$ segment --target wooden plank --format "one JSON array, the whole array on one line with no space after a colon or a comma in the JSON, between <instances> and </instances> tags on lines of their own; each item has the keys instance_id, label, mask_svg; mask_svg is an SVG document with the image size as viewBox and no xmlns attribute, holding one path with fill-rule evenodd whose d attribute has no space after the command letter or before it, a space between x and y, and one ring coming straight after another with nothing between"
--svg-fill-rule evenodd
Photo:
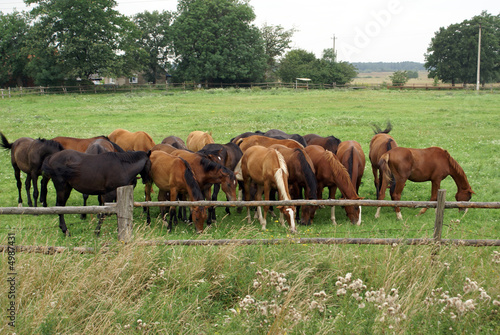
<instances>
[{"instance_id":1,"label":"wooden plank","mask_svg":"<svg viewBox=\"0 0 500 335\"><path fill-rule=\"evenodd\" d=\"M69 206L61 207L63 206L45 207L0 207L0 214L16 214L20 215L24 214L37 215L62 214L96 214L101 213L108 214L112 214L116 213L116 204L108 204L104 206Z\"/></svg>"}]
</instances>

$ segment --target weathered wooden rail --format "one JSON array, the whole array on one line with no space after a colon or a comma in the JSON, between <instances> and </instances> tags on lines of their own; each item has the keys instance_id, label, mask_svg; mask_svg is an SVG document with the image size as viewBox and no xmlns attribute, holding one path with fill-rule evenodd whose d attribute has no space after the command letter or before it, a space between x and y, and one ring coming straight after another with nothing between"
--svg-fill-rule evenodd
<instances>
[{"instance_id":1,"label":"weathered wooden rail","mask_svg":"<svg viewBox=\"0 0 500 335\"><path fill-rule=\"evenodd\" d=\"M137 241L136 245L225 245L234 244L239 245L310 244L362 244L383 245L404 244L413 245L446 244L469 246L500 246L500 240L486 239L463 240L453 239L442 239L442 231L444 210L451 208L483 208L496 209L500 208L500 202L445 202L446 190L438 190L438 201L389 201L367 200L300 200L278 201L204 201L188 202L184 201L142 202L134 202L132 185L117 189L117 203L86 207L78 206L39 208L0 207L0 214L32 214L36 215L51 214L96 214L101 213L117 215L118 229L118 240L126 243L132 241L133 219L133 207L184 206L220 206L239 207L262 206L267 204L278 205L301 205L346 206L352 205L361 206L427 208L436 208L436 214L433 238L417 238L409 239L387 238L298 238L276 239L233 239L211 240L171 240ZM91 248L81 248L26 246L15 246L17 251L37 252L50 254L68 251L83 253L90 253L95 251ZM7 250L8 246L0 246L0 252ZM102 252L107 250L102 248Z\"/></svg>"}]
</instances>

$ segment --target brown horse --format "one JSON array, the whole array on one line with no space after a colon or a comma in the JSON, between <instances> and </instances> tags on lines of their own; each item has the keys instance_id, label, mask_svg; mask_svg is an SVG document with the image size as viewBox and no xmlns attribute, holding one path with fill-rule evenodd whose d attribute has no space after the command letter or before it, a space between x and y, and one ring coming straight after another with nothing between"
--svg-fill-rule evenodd
<instances>
[{"instance_id":1,"label":"brown horse","mask_svg":"<svg viewBox=\"0 0 500 335\"><path fill-rule=\"evenodd\" d=\"M96 140L100 139L105 140L109 140L107 137L103 136L98 136L90 138L84 138L64 137L60 136L52 139L52 140L60 143L64 148L65 149L70 149L75 150L81 152L85 152L90 144ZM112 150L115 151L117 150Z\"/></svg>"},{"instance_id":2,"label":"brown horse","mask_svg":"<svg viewBox=\"0 0 500 335\"><path fill-rule=\"evenodd\" d=\"M171 154L182 158L187 161L191 168L206 200L211 200L211 187L215 184L220 184L223 191L226 195L229 201L234 201L237 199L236 194L236 189L237 183L236 178L233 172L224 166L212 161L202 154L194 153L184 150L174 150ZM209 207L209 212L207 224L211 224L213 218L215 220L215 207Z\"/></svg>"},{"instance_id":3,"label":"brown horse","mask_svg":"<svg viewBox=\"0 0 500 335\"><path fill-rule=\"evenodd\" d=\"M169 193L169 201L177 201L179 196L189 196L190 201L199 201L204 199L203 194L195 178L192 170L189 164L182 158L158 150L151 152L150 158L151 162L151 175L152 181L159 188L158 201L165 201ZM205 207L199 206L191 206L192 219L194 223L197 232L202 232L205 220L207 219L207 215ZM171 206L169 211L170 217L169 221L167 225L168 230L172 230L172 222L177 223L177 219L175 206ZM146 201L151 201L151 183L146 186ZM166 222L162 208L162 219ZM147 212L149 223L149 206Z\"/></svg>"},{"instance_id":4,"label":"brown horse","mask_svg":"<svg viewBox=\"0 0 500 335\"><path fill-rule=\"evenodd\" d=\"M331 136L323 137L319 135L315 134L308 134L303 136L304 140L306 141L307 145L318 145L336 154L337 153L337 149L339 145L341 142L341 140L332 135Z\"/></svg>"},{"instance_id":5,"label":"brown horse","mask_svg":"<svg viewBox=\"0 0 500 335\"><path fill-rule=\"evenodd\" d=\"M184 141L180 138L176 136L168 136L162 140L161 144L168 144L172 146L177 149L182 149L187 150L187 147Z\"/></svg>"},{"instance_id":6,"label":"brown horse","mask_svg":"<svg viewBox=\"0 0 500 335\"><path fill-rule=\"evenodd\" d=\"M346 169L338 159L331 151L327 150L320 146L316 145L308 145L305 149L313 162L314 163L318 185L318 199L322 199L322 195L324 187L328 187L329 191L328 199L335 199L336 191L338 187L344 198L354 200L363 199L358 196L353 184ZM352 224L360 225L361 221L361 206L344 206L346 213ZM331 219L333 224L336 224L335 213L335 206L332 206L331 213Z\"/></svg>"},{"instance_id":7,"label":"brown horse","mask_svg":"<svg viewBox=\"0 0 500 335\"><path fill-rule=\"evenodd\" d=\"M305 147L296 141L291 139L277 139L265 136L257 135L253 135L245 138L241 138L235 143L239 146L243 153L249 148L253 146L257 145L265 147L269 147L275 144L280 144L290 148L298 148L302 149Z\"/></svg>"},{"instance_id":8,"label":"brown horse","mask_svg":"<svg viewBox=\"0 0 500 335\"><path fill-rule=\"evenodd\" d=\"M385 130L381 130L377 125L373 125L375 135L372 138L370 142L369 153L369 158L372 166L372 170L374 178L374 182L376 189L377 200L382 200L385 198L385 194L388 184L383 182L383 176L379 166L380 158L388 151L398 146L393 137L388 134L392 129L392 125L389 121ZM378 207L375 216L377 219L380 215L381 207ZM395 187L394 182L391 185L391 190Z\"/></svg>"},{"instance_id":9,"label":"brown horse","mask_svg":"<svg viewBox=\"0 0 500 335\"><path fill-rule=\"evenodd\" d=\"M317 200L318 188L313 162L307 154L304 149L297 148L293 149L280 145L273 145L269 148L273 148L279 151L283 156L286 162L289 175L288 180L290 194L292 199L302 199ZM300 223L306 225L312 225L317 206L303 206L300 218ZM297 221L299 216L300 206L297 209Z\"/></svg>"},{"instance_id":10,"label":"brown horse","mask_svg":"<svg viewBox=\"0 0 500 335\"><path fill-rule=\"evenodd\" d=\"M193 131L188 135L186 143L187 149L188 149L195 152L202 149L205 145L212 143L216 143L215 142L210 134L206 132L200 131Z\"/></svg>"},{"instance_id":11,"label":"brown horse","mask_svg":"<svg viewBox=\"0 0 500 335\"><path fill-rule=\"evenodd\" d=\"M155 144L153 140L150 135L143 131L131 132L124 129L116 129L108 136L111 141L119 145L123 150L128 151L143 151L148 152Z\"/></svg>"},{"instance_id":12,"label":"brown horse","mask_svg":"<svg viewBox=\"0 0 500 335\"><path fill-rule=\"evenodd\" d=\"M272 188L278 189L278 195L280 200L290 200L288 184L288 173L286 163L282 155L275 149L267 148L256 145L244 151L241 161L241 174L244 182L245 196L245 200L251 200L250 189L252 183L257 184L257 191L254 200L261 200L264 193L264 200L270 200L270 192ZM278 206L279 211L286 219L290 225L292 233L296 233L295 220L295 206ZM262 216L261 208L259 206L257 212L263 230L266 230L266 217L269 206L264 206L264 216ZM250 209L251 208L247 207L248 222L251 223Z\"/></svg>"},{"instance_id":13,"label":"brown horse","mask_svg":"<svg viewBox=\"0 0 500 335\"><path fill-rule=\"evenodd\" d=\"M42 178L40 192L38 190L38 178L41 174L41 169L44 159L52 154L64 150L60 143L54 141L43 139L35 139L24 137L18 139L10 144L4 135L0 133L2 141L1 146L6 149L11 151L11 163L13 167L18 189L18 206L22 207L22 198L21 193L22 183L20 177L21 170L27 174L25 185L28 201L28 207L33 205L30 193L31 184L33 184L33 194L34 206L37 207L38 197L40 194L40 201L45 208L47 205L46 199L47 191L47 185L49 180L46 176Z\"/></svg>"},{"instance_id":14,"label":"brown horse","mask_svg":"<svg viewBox=\"0 0 500 335\"><path fill-rule=\"evenodd\" d=\"M161 143L162 144L157 144L151 148L151 151L158 151L156 150L162 151L167 153L171 153L176 150L180 150L169 144L165 144Z\"/></svg>"},{"instance_id":15,"label":"brown horse","mask_svg":"<svg viewBox=\"0 0 500 335\"><path fill-rule=\"evenodd\" d=\"M360 144L356 141L351 140L349 141L345 141L340 143L337 151L337 156L340 161L346 168L351 178L352 183L356 189L356 193L360 194L359 193L359 189L364 172L366 160L365 161L365 156Z\"/></svg>"},{"instance_id":16,"label":"brown horse","mask_svg":"<svg viewBox=\"0 0 500 335\"><path fill-rule=\"evenodd\" d=\"M446 150L438 147L433 147L422 149L417 149L397 147L382 155L379 165L384 174L383 178L388 180L393 179L395 182L395 187L391 191L391 199L397 201L401 199L401 194L407 180L419 182L431 181L432 185L431 196L430 201L436 201L441 181L449 175L451 175L457 186L457 192L455 196L457 201L469 201L473 193L472 189L462 168L450 155ZM400 208L395 207L397 218L402 219ZM418 215L424 214L427 208L423 208Z\"/></svg>"}]
</instances>

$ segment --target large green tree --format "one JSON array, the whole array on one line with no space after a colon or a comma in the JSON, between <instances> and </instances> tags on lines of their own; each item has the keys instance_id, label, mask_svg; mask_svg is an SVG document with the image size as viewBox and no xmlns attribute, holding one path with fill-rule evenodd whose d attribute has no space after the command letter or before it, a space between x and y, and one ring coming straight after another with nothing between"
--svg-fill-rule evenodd
<instances>
[{"instance_id":1,"label":"large green tree","mask_svg":"<svg viewBox=\"0 0 500 335\"><path fill-rule=\"evenodd\" d=\"M211 81L232 82L254 81L263 77L266 65L263 43L259 30L251 22L256 18L253 10L247 1L233 0L179 0L177 17L173 25L174 29L174 50L177 62L174 74L177 80Z\"/></svg>"},{"instance_id":2,"label":"large green tree","mask_svg":"<svg viewBox=\"0 0 500 335\"><path fill-rule=\"evenodd\" d=\"M0 11L0 86L11 85L26 86L25 69L29 55L26 50L27 42L26 34L28 33L29 25L29 21L25 13L14 12L10 14L4 14Z\"/></svg>"},{"instance_id":3,"label":"large green tree","mask_svg":"<svg viewBox=\"0 0 500 335\"><path fill-rule=\"evenodd\" d=\"M38 84L55 84L64 79L80 78L86 81L92 74L111 75L123 75L137 70L141 62L137 49L133 47L135 27L130 20L113 9L117 5L115 0L73 0L69 1L55 0L25 0L25 3L35 5L31 12L36 18L36 22L31 30L32 44L32 60L29 66L30 72Z\"/></svg>"},{"instance_id":4,"label":"large green tree","mask_svg":"<svg viewBox=\"0 0 500 335\"><path fill-rule=\"evenodd\" d=\"M425 55L426 61L424 66L429 72L429 78L437 77L444 82L459 83L472 83L476 82L477 71L478 43L479 26L481 25L481 61L480 65L481 75L481 82L488 82L500 80L500 15L495 16L484 12L481 15L473 17L472 19L451 25L446 28L442 27L437 31L432 39Z\"/></svg>"},{"instance_id":5,"label":"large green tree","mask_svg":"<svg viewBox=\"0 0 500 335\"><path fill-rule=\"evenodd\" d=\"M172 46L172 35L171 26L174 16L170 11L155 11L151 12L145 11L145 12L134 15L133 20L141 33L138 43L139 47L143 49L148 54L146 68L144 73L147 80L154 83L168 72L170 66L168 56L170 50Z\"/></svg>"},{"instance_id":6,"label":"large green tree","mask_svg":"<svg viewBox=\"0 0 500 335\"><path fill-rule=\"evenodd\" d=\"M275 26L264 23L260 29L262 37L264 41L264 50L267 60L267 67L265 77L269 79L274 77L274 72L276 71L278 63L278 57L282 56L288 48L289 49L292 42L292 37L296 30L292 29L287 30L280 25Z\"/></svg>"}]
</instances>

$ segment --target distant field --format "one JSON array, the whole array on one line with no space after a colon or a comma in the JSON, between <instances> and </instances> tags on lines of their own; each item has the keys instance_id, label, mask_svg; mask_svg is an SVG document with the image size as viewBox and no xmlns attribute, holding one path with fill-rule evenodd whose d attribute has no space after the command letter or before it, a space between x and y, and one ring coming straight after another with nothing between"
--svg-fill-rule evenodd
<instances>
[{"instance_id":1,"label":"distant field","mask_svg":"<svg viewBox=\"0 0 500 335\"><path fill-rule=\"evenodd\" d=\"M217 208L218 222L201 234L196 234L192 225L179 222L170 233L164 228L157 207L152 210L154 221L148 226L141 208L134 211L134 241L126 245L117 242L116 216L105 219L100 237L94 236L95 216L82 221L78 215L65 215L72 237L62 236L56 215L38 216L0 215L0 244L7 244L9 236L14 236L16 245L92 247L97 254L64 253L53 256L18 252L13 262L6 251L0 255L0 334L346 334L500 334L500 251L497 247L423 246L394 245L386 246L296 244L292 238L311 237L369 237L394 238L433 237L434 209L417 217L418 209L402 209L403 221L398 221L392 208L383 208L380 219L374 219L375 207L364 207L361 226L350 225L343 208L336 206L337 225L331 225L329 208L319 208L312 226L299 226L295 236L270 218L265 232L257 222L247 223L244 215L233 212L226 217L223 208ZM158 144L166 136L175 135L185 139L192 130L210 131L217 143L225 143L242 132L277 128L290 133L334 135L342 140L355 140L360 143L367 158L373 123L384 128L389 119L393 126L391 133L400 146L419 148L437 146L447 149L463 168L474 191L472 201L500 201L500 94L493 92L456 91L370 90L213 89L184 92L144 92L113 94L80 94L33 96L0 100L0 131L12 142L22 136L52 138L58 136L88 137L108 134L117 128L147 131ZM474 209L464 215L456 210L445 210L443 238L470 239L500 239L500 210ZM137 243L144 240L190 239L243 239L287 239L282 245L184 247L179 246L144 247ZM17 206L17 190L9 153L2 150L0 154L0 207ZM407 183L401 200L421 201L430 198L430 183ZM370 164L367 160L359 196L375 200L375 191ZM456 185L449 176L441 184L447 191L447 201L454 201ZM74 190L67 205L82 205L82 195ZM7 310L14 303L16 327L8 325ZM144 199L144 186L140 182L133 193L136 200ZM50 183L48 205L55 205L55 191ZM15 269L15 285L8 281ZM90 204L97 205L96 197L90 197Z\"/></svg>"},{"instance_id":2,"label":"distant field","mask_svg":"<svg viewBox=\"0 0 500 335\"><path fill-rule=\"evenodd\" d=\"M390 76L394 73L392 72L363 72L358 74L358 75L353 81L353 85L360 85L364 84L373 85L385 83L391 84ZM419 71L419 77L410 79L407 84L410 85L414 84L417 85L426 85L424 84L433 85L433 78L428 78L428 71Z\"/></svg>"}]
</instances>

